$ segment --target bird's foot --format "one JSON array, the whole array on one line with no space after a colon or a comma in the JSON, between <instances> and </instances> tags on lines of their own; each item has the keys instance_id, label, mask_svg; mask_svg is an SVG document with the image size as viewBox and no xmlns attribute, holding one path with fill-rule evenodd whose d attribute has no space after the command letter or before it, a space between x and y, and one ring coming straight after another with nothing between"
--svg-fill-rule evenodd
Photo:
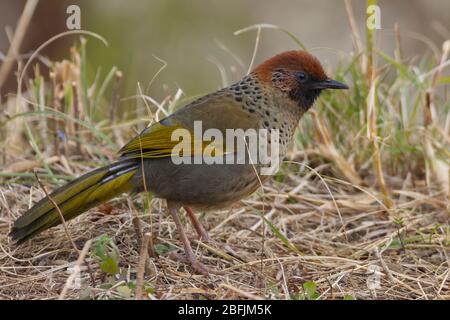
<instances>
[{"instance_id":1,"label":"bird's foot","mask_svg":"<svg viewBox=\"0 0 450 320\"><path fill-rule=\"evenodd\" d=\"M210 274L224 274L224 272L222 271L211 269L205 266L196 260L194 252L192 249L190 242L181 222L178 211L180 207L179 203L172 202L168 202L169 211L175 223L184 247L185 255L187 261L192 267L195 271L207 276ZM204 230L201 231L197 228L196 229L200 232L200 235L205 234ZM191 214L192 210L188 209ZM198 227L197 223L196 226Z\"/></svg>"},{"instance_id":2,"label":"bird's foot","mask_svg":"<svg viewBox=\"0 0 450 320\"><path fill-rule=\"evenodd\" d=\"M219 243L215 241L215 240L208 236L201 236L193 234L187 234L188 239L191 241L198 241L209 244L214 246L219 245Z\"/></svg>"},{"instance_id":3,"label":"bird's foot","mask_svg":"<svg viewBox=\"0 0 450 320\"><path fill-rule=\"evenodd\" d=\"M190 241L196 243L197 241L200 242L207 244L212 247L216 248L231 254L234 255L238 256L236 252L234 251L230 245L225 243L219 242L208 236L210 235L204 236L198 236L190 234L187 235Z\"/></svg>"},{"instance_id":4,"label":"bird's foot","mask_svg":"<svg viewBox=\"0 0 450 320\"><path fill-rule=\"evenodd\" d=\"M220 275L224 275L225 273L224 271L211 268L208 267L194 258L189 258L189 256L182 254L177 253L173 251L170 255L171 258L175 260L179 261L183 263L188 264L192 267L194 271L198 273L206 276L210 276L211 274Z\"/></svg>"}]
</instances>

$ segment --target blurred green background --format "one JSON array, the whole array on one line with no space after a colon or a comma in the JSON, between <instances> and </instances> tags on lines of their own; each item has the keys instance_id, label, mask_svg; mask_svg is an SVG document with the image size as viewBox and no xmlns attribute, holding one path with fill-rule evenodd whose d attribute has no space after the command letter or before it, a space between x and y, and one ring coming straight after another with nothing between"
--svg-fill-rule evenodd
<instances>
[{"instance_id":1,"label":"blurred green background","mask_svg":"<svg viewBox=\"0 0 450 320\"><path fill-rule=\"evenodd\" d=\"M344 0L289 0L272 1L250 0L205 1L201 0L182 1L170 0L133 0L129 1L109 0L62 1L40 0L21 49L21 53L29 53L53 35L66 30L67 6L74 3L80 6L82 29L93 31L105 37L110 45L106 47L96 40L89 38L88 47L89 74L92 79L99 68L103 77L115 65L124 73L124 95L135 94L138 81L144 90L162 64L153 55L167 62L167 67L159 76L147 93L158 100L170 93L174 93L179 86L188 96L212 91L239 78L246 73L254 47L256 31L234 36L235 31L256 23L274 24L290 31L318 56L328 69L333 68L341 58L348 60L352 49L351 31L346 12ZM377 44L388 54L394 46L393 28L396 22L407 40L402 44L407 57L421 56L427 49L427 44L417 39L422 35L439 48L444 40L450 38L450 0L385 0L380 2L383 29L378 34ZM259 49L256 58L257 62L282 51L299 47L285 34L276 30L263 30ZM26 1L0 0L0 21L3 30L15 27ZM79 40L77 36L70 36L53 43L43 53L53 61L70 57L68 48ZM364 32L366 0L353 0L354 15L362 36ZM0 50L4 55L10 45L6 32L0 32ZM15 88L15 79L12 73L8 82L1 90L2 96ZM226 77L219 71L222 67Z\"/></svg>"}]
</instances>

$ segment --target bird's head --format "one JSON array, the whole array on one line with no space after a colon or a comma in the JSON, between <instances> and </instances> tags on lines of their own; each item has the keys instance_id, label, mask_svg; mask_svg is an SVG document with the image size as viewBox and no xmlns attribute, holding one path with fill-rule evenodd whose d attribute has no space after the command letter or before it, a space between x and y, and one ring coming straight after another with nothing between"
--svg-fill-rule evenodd
<instances>
[{"instance_id":1,"label":"bird's head","mask_svg":"<svg viewBox=\"0 0 450 320\"><path fill-rule=\"evenodd\" d=\"M281 53L267 60L255 68L254 72L259 80L275 88L284 92L302 108L306 110L310 108L323 89L348 89L348 86L343 83L331 79L327 77L319 61L312 55L304 51L293 51L295 50Z\"/></svg>"}]
</instances>

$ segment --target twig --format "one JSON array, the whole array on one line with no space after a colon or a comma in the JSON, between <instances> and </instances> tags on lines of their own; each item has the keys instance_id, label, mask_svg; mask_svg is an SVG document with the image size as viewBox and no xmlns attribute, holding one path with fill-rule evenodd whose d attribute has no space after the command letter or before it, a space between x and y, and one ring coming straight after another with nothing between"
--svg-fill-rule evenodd
<instances>
[{"instance_id":1,"label":"twig","mask_svg":"<svg viewBox=\"0 0 450 320\"><path fill-rule=\"evenodd\" d=\"M116 140L119 145L124 145L124 142L122 136L118 133L121 131L117 130L116 124L117 120L117 111L120 101L121 90L123 82L123 75L121 71L116 71L115 74L115 80L114 82L112 95L111 102L110 116L110 121L113 133Z\"/></svg>"},{"instance_id":2,"label":"twig","mask_svg":"<svg viewBox=\"0 0 450 320\"><path fill-rule=\"evenodd\" d=\"M74 281L75 277L79 276L80 270L81 272L81 267L88 252L92 243L92 240L88 240L85 244L82 250L79 254L78 259L77 259L74 271L67 279L64 287L59 297L59 300L64 300L70 285Z\"/></svg>"},{"instance_id":3,"label":"twig","mask_svg":"<svg viewBox=\"0 0 450 320\"><path fill-rule=\"evenodd\" d=\"M60 111L62 110L60 100L58 96L58 89L56 80L56 76L55 72L50 72L50 78L52 86L53 92L52 91L53 97L53 105L55 110ZM57 156L58 155L60 154L59 149L59 123L58 119L53 119L52 122L52 127L54 134L53 138L54 148L54 152Z\"/></svg>"},{"instance_id":4,"label":"twig","mask_svg":"<svg viewBox=\"0 0 450 320\"><path fill-rule=\"evenodd\" d=\"M78 87L76 82L72 82L73 98L73 114L75 119L80 120L81 120L80 107L78 96L79 92ZM78 122L74 122L74 131L73 133L76 138L76 145L77 153L82 156L82 151L80 139L80 130ZM67 142L67 137L66 140Z\"/></svg>"},{"instance_id":5,"label":"twig","mask_svg":"<svg viewBox=\"0 0 450 320\"><path fill-rule=\"evenodd\" d=\"M259 296L253 294L242 290L242 289L237 288L229 284L223 283L222 283L218 286L223 287L228 289L232 291L233 291L239 295L252 300L263 300L263 298Z\"/></svg>"},{"instance_id":6,"label":"twig","mask_svg":"<svg viewBox=\"0 0 450 320\"><path fill-rule=\"evenodd\" d=\"M256 56L258 49L260 40L261 32L261 27L258 27L257 30L257 34L255 39L255 43L253 52L250 64L249 63L249 67L247 71L247 74L250 73L253 67Z\"/></svg>"},{"instance_id":7,"label":"twig","mask_svg":"<svg viewBox=\"0 0 450 320\"><path fill-rule=\"evenodd\" d=\"M12 41L10 46L6 57L0 69L0 88L2 87L8 76L10 72L16 57L19 53L20 46L22 42L29 24L33 15L35 8L38 3L38 0L28 0L25 5L24 9L20 18Z\"/></svg>"},{"instance_id":8,"label":"twig","mask_svg":"<svg viewBox=\"0 0 450 320\"><path fill-rule=\"evenodd\" d=\"M143 296L143 289L145 270L146 262L148 255L148 245L151 237L151 233L146 233L143 238L142 245L140 249L140 254L139 258L137 275L136 284L136 299L138 300L142 300Z\"/></svg>"},{"instance_id":9,"label":"twig","mask_svg":"<svg viewBox=\"0 0 450 320\"><path fill-rule=\"evenodd\" d=\"M142 231L141 220L137 215L133 214L134 216L132 219L132 223L134 227L137 239L138 247L141 247L142 243ZM153 248L153 241L151 237L150 240L148 248L148 253L149 257L156 258L157 258L157 256ZM128 204L133 213L136 211L131 199L128 199Z\"/></svg>"},{"instance_id":10,"label":"twig","mask_svg":"<svg viewBox=\"0 0 450 320\"><path fill-rule=\"evenodd\" d=\"M354 14L352 4L350 0L345 0L345 6L348 18L352 32L353 41L354 43L356 52L358 53L362 52L363 48L363 46L360 35L358 31L357 25Z\"/></svg>"},{"instance_id":11,"label":"twig","mask_svg":"<svg viewBox=\"0 0 450 320\"><path fill-rule=\"evenodd\" d=\"M371 74L369 94L366 100L367 112L367 134L369 139L372 143L373 149L373 166L374 170L381 192L383 196L383 202L387 208L392 209L394 204L390 197L388 188L386 184L384 176L380 150L377 123L377 94L378 76L376 76L376 72L372 66L371 68Z\"/></svg>"},{"instance_id":12,"label":"twig","mask_svg":"<svg viewBox=\"0 0 450 320\"><path fill-rule=\"evenodd\" d=\"M40 180L36 171L37 170L34 170L34 174L38 183L48 199L50 200L56 209L60 217L62 225L63 225L65 233L74 249L78 252L79 255L81 255L80 250L78 249L69 232L63 215L59 207L54 200L50 196ZM91 280L95 286L96 282L91 267L89 263L87 263L87 267Z\"/></svg>"},{"instance_id":13,"label":"twig","mask_svg":"<svg viewBox=\"0 0 450 320\"><path fill-rule=\"evenodd\" d=\"M410 286L396 278L392 274L384 260L382 258L381 254L376 246L373 250L373 251L375 255L379 261L383 270L386 274L388 277L390 282L392 283L396 283L401 285L412 292L418 294L417 290L416 290Z\"/></svg>"},{"instance_id":14,"label":"twig","mask_svg":"<svg viewBox=\"0 0 450 320\"><path fill-rule=\"evenodd\" d=\"M69 232L63 215L59 207L56 202L52 199L43 185L39 178L36 170L33 170L34 174L39 185L44 192L46 196L50 201L56 209L60 217L62 225L63 225L65 233L69 240L70 240L71 244L76 251L80 254L80 251L75 244Z\"/></svg>"}]
</instances>

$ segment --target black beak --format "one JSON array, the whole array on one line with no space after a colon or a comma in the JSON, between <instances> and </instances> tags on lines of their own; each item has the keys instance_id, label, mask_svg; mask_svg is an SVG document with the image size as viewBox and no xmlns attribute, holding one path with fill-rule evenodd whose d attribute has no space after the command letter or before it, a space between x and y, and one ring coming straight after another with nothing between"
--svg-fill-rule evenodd
<instances>
[{"instance_id":1,"label":"black beak","mask_svg":"<svg viewBox=\"0 0 450 320\"><path fill-rule=\"evenodd\" d=\"M345 84L335 80L329 79L325 79L327 80L319 81L313 84L313 88L316 89L349 89L349 87Z\"/></svg>"}]
</instances>

